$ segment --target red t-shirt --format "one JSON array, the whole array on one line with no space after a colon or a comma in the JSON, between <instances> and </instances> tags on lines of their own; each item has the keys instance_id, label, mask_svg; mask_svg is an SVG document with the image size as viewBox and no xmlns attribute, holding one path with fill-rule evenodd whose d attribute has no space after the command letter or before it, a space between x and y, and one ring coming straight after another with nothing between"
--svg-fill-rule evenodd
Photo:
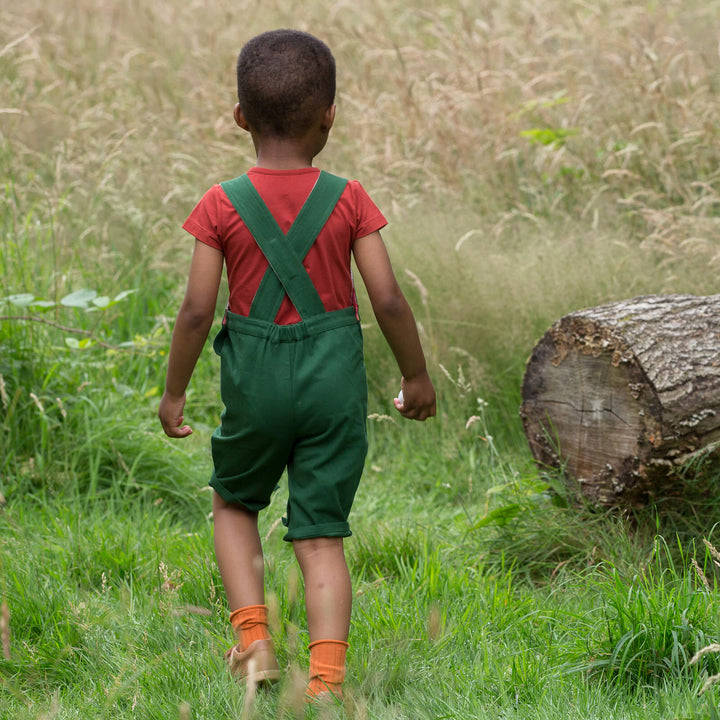
<instances>
[{"instance_id":1,"label":"red t-shirt","mask_svg":"<svg viewBox=\"0 0 720 720\"><path fill-rule=\"evenodd\" d=\"M335 208L303 262L320 296L326 312L356 306L350 263L351 249L355 239L371 234L388 223L358 181L349 181ZM198 240L224 253L229 289L229 309L236 314L248 316L253 298L269 264L219 184L207 191L182 226ZM255 167L248 171L249 177L283 232L287 233L315 184L320 171L317 167L282 171ZM286 295L274 321L279 324L292 324L302 319Z\"/></svg>"}]
</instances>

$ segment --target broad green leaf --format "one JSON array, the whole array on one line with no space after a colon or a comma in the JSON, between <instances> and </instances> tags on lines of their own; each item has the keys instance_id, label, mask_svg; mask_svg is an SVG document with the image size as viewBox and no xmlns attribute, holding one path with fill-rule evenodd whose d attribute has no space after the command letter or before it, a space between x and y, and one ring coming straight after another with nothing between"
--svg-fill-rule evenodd
<instances>
[{"instance_id":1,"label":"broad green leaf","mask_svg":"<svg viewBox=\"0 0 720 720\"><path fill-rule=\"evenodd\" d=\"M128 290L125 290L118 294L113 298L113 302L118 302L124 299L130 295L136 293L138 289L132 289Z\"/></svg>"},{"instance_id":2,"label":"broad green leaf","mask_svg":"<svg viewBox=\"0 0 720 720\"><path fill-rule=\"evenodd\" d=\"M80 350L84 350L92 347L95 343L95 341L89 338L84 338L80 340L72 337L66 337L65 342L66 346L72 349Z\"/></svg>"},{"instance_id":3,"label":"broad green leaf","mask_svg":"<svg viewBox=\"0 0 720 720\"><path fill-rule=\"evenodd\" d=\"M60 302L63 306L81 308L87 308L90 302L91 302L97 297L97 293L95 290L81 289L70 294L62 298Z\"/></svg>"},{"instance_id":4,"label":"broad green leaf","mask_svg":"<svg viewBox=\"0 0 720 720\"><path fill-rule=\"evenodd\" d=\"M518 504L511 504L492 510L474 524L474 530L491 524L503 526L520 513L523 507Z\"/></svg>"},{"instance_id":5,"label":"broad green leaf","mask_svg":"<svg viewBox=\"0 0 720 720\"><path fill-rule=\"evenodd\" d=\"M57 303L52 301L44 300L35 300L29 305L32 309L41 310L41 311L50 309L51 308L56 307Z\"/></svg>"},{"instance_id":6,"label":"broad green leaf","mask_svg":"<svg viewBox=\"0 0 720 720\"><path fill-rule=\"evenodd\" d=\"M562 128L533 128L519 132L520 136L527 138L532 144L541 144L546 146L553 145L560 145L564 144L567 138L577 133L577 129L573 128L568 129Z\"/></svg>"},{"instance_id":7,"label":"broad green leaf","mask_svg":"<svg viewBox=\"0 0 720 720\"><path fill-rule=\"evenodd\" d=\"M35 296L31 294L26 293L17 294L11 295L6 298L6 301L13 305L20 307L26 307L30 306L35 298Z\"/></svg>"},{"instance_id":8,"label":"broad green leaf","mask_svg":"<svg viewBox=\"0 0 720 720\"><path fill-rule=\"evenodd\" d=\"M99 308L106 308L114 304L116 304L107 296L99 296L92 300L93 305Z\"/></svg>"}]
</instances>

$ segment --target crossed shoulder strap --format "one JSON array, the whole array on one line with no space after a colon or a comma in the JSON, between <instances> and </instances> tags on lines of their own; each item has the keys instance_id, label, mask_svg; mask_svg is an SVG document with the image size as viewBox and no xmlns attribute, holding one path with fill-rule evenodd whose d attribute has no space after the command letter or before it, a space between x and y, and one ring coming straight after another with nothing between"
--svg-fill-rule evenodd
<instances>
[{"instance_id":1,"label":"crossed shoulder strap","mask_svg":"<svg viewBox=\"0 0 720 720\"><path fill-rule=\"evenodd\" d=\"M252 303L249 317L274 321L286 292L302 319L325 312L321 299L302 263L337 203L347 183L343 178L321 171L314 187L286 235L282 231L247 175L220 184L223 190L250 231L270 266L263 277Z\"/></svg>"}]
</instances>

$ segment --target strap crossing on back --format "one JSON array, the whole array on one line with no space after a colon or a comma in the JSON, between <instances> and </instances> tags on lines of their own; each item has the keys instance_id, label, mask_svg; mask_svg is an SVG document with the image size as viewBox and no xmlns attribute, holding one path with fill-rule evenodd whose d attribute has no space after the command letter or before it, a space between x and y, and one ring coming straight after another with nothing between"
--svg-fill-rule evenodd
<instances>
[{"instance_id":1,"label":"strap crossing on back","mask_svg":"<svg viewBox=\"0 0 720 720\"><path fill-rule=\"evenodd\" d=\"M321 171L316 183L288 232L284 234L247 175L220 184L265 256L270 266L263 277L252 303L249 317L274 321L286 292L302 319L325 313L325 309L318 293L302 262L328 219L344 190L348 180Z\"/></svg>"}]
</instances>

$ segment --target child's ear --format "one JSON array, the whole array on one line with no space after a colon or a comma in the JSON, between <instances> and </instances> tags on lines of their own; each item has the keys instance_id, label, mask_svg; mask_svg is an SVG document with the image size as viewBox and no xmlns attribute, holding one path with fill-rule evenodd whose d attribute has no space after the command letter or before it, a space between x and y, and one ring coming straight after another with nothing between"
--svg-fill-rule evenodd
<instances>
[{"instance_id":1,"label":"child's ear","mask_svg":"<svg viewBox=\"0 0 720 720\"><path fill-rule=\"evenodd\" d=\"M239 103L234 106L233 114L236 124L241 128L246 131L250 130L249 124L248 124L241 107Z\"/></svg>"},{"instance_id":2,"label":"child's ear","mask_svg":"<svg viewBox=\"0 0 720 720\"><path fill-rule=\"evenodd\" d=\"M321 127L325 132L329 132L334 122L336 110L336 106L333 104L326 110L323 119Z\"/></svg>"}]
</instances>

